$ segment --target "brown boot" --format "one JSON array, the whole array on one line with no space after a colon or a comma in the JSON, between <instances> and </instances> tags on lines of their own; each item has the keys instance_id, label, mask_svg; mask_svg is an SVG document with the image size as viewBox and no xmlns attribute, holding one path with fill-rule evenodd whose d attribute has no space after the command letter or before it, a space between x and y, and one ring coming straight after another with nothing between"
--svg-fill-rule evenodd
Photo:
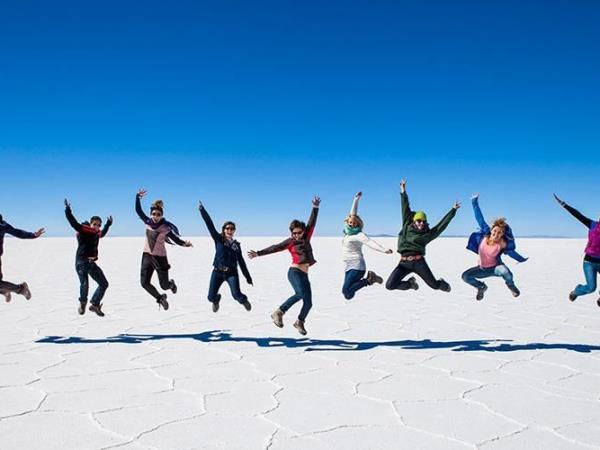
<instances>
[{"instance_id":1,"label":"brown boot","mask_svg":"<svg viewBox=\"0 0 600 450\"><path fill-rule=\"evenodd\" d=\"M282 310L278 309L271 314L271 318L273 319L273 322L277 327L282 328L284 327L283 318L284 313Z\"/></svg>"},{"instance_id":2,"label":"brown boot","mask_svg":"<svg viewBox=\"0 0 600 450\"><path fill-rule=\"evenodd\" d=\"M98 316L103 317L106 315L101 311L102 305L103 304L99 304L97 305L91 304L89 308L89 311L96 313Z\"/></svg>"},{"instance_id":3,"label":"brown boot","mask_svg":"<svg viewBox=\"0 0 600 450\"><path fill-rule=\"evenodd\" d=\"M367 272L367 276L366 278L369 284L370 285L371 285L375 283L380 284L382 284L383 281L382 277L378 276L375 272L371 271L369 271Z\"/></svg>"},{"instance_id":4,"label":"brown boot","mask_svg":"<svg viewBox=\"0 0 600 450\"><path fill-rule=\"evenodd\" d=\"M80 304L78 310L79 315L84 315L86 310L87 301L80 301Z\"/></svg>"},{"instance_id":5,"label":"brown boot","mask_svg":"<svg viewBox=\"0 0 600 450\"><path fill-rule=\"evenodd\" d=\"M245 309L247 311L251 311L252 307L250 302L247 299L246 301L242 303L242 305Z\"/></svg>"},{"instance_id":6,"label":"brown boot","mask_svg":"<svg viewBox=\"0 0 600 450\"><path fill-rule=\"evenodd\" d=\"M3 292L2 294L3 296L4 294L6 303L8 303L10 302L12 298L11 293L10 291L6 291L8 292Z\"/></svg>"},{"instance_id":7,"label":"brown boot","mask_svg":"<svg viewBox=\"0 0 600 450\"><path fill-rule=\"evenodd\" d=\"M302 321L298 319L299 320L296 320L293 326L296 328L301 335L306 335L307 333L307 332L304 325L304 321Z\"/></svg>"},{"instance_id":8,"label":"brown boot","mask_svg":"<svg viewBox=\"0 0 600 450\"><path fill-rule=\"evenodd\" d=\"M20 293L27 299L25 300L30 300L32 296L27 283L25 282L21 284L21 291Z\"/></svg>"}]
</instances>

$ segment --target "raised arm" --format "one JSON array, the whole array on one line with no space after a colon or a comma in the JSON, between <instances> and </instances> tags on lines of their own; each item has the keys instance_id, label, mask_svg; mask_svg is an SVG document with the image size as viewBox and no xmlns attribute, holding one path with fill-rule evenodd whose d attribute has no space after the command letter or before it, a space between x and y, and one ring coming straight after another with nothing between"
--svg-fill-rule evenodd
<instances>
[{"instance_id":1,"label":"raised arm","mask_svg":"<svg viewBox=\"0 0 600 450\"><path fill-rule=\"evenodd\" d=\"M201 216L203 219L213 240L218 241L222 240L222 237L215 227L213 221L201 202L199 202L199 209Z\"/></svg>"},{"instance_id":2,"label":"raised arm","mask_svg":"<svg viewBox=\"0 0 600 450\"><path fill-rule=\"evenodd\" d=\"M485 234L488 234L490 231L490 227L486 222L484 218L481 210L478 203L479 194L476 194L471 197L473 210L474 212L475 218L481 231Z\"/></svg>"},{"instance_id":3,"label":"raised arm","mask_svg":"<svg viewBox=\"0 0 600 450\"><path fill-rule=\"evenodd\" d=\"M400 183L401 203L401 207L402 221L403 225L411 221L412 217L412 213L410 207L408 196L406 192L406 180L402 179Z\"/></svg>"},{"instance_id":4,"label":"raised arm","mask_svg":"<svg viewBox=\"0 0 600 450\"><path fill-rule=\"evenodd\" d=\"M103 228L101 233L101 237L104 237L108 232L113 222L113 220L112 216L108 216L107 220L104 227Z\"/></svg>"},{"instance_id":5,"label":"raised arm","mask_svg":"<svg viewBox=\"0 0 600 450\"><path fill-rule=\"evenodd\" d=\"M593 222L591 219L585 216L577 210L564 202L554 193L554 196L558 203L565 209L573 216L588 228L590 228Z\"/></svg>"},{"instance_id":6,"label":"raised arm","mask_svg":"<svg viewBox=\"0 0 600 450\"><path fill-rule=\"evenodd\" d=\"M65 215L68 221L72 228L79 232L81 231L83 227L82 226L77 220L74 216L72 212L71 207L67 199L66 198L64 202L65 204Z\"/></svg>"},{"instance_id":7,"label":"raised arm","mask_svg":"<svg viewBox=\"0 0 600 450\"><path fill-rule=\"evenodd\" d=\"M145 194L146 196L146 191L142 189L140 189L136 195L135 205L135 209L138 216L144 223L149 223L150 219L144 212L141 205L141 199Z\"/></svg>"},{"instance_id":8,"label":"raised arm","mask_svg":"<svg viewBox=\"0 0 600 450\"><path fill-rule=\"evenodd\" d=\"M351 209L349 214L354 216L358 215L358 206L360 199L362 195L362 192L358 192L355 196L353 200Z\"/></svg>"},{"instance_id":9,"label":"raised arm","mask_svg":"<svg viewBox=\"0 0 600 450\"><path fill-rule=\"evenodd\" d=\"M306 239L308 240L312 237L316 224L318 214L319 210L320 202L321 201L319 197L315 196L312 201L312 205L313 207L309 218L307 224L307 228L305 234Z\"/></svg>"},{"instance_id":10,"label":"raised arm","mask_svg":"<svg viewBox=\"0 0 600 450\"><path fill-rule=\"evenodd\" d=\"M185 241L178 236L172 231L167 234L167 239L180 246L185 247L192 247L192 243L189 241Z\"/></svg>"},{"instance_id":11,"label":"raised arm","mask_svg":"<svg viewBox=\"0 0 600 450\"><path fill-rule=\"evenodd\" d=\"M385 248L374 240L372 239L364 233L360 233L357 235L359 240L365 245L374 250L383 253L388 253L388 249Z\"/></svg>"},{"instance_id":12,"label":"raised arm","mask_svg":"<svg viewBox=\"0 0 600 450\"><path fill-rule=\"evenodd\" d=\"M440 221L439 223L430 229L430 235L432 240L438 237L448 226L456 214L458 207L453 207Z\"/></svg>"}]
</instances>

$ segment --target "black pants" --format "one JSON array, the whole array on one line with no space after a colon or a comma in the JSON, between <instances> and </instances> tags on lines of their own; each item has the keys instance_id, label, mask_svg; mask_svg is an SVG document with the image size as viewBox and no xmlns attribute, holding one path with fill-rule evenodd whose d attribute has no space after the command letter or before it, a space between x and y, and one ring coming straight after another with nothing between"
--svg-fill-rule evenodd
<instances>
[{"instance_id":1,"label":"black pants","mask_svg":"<svg viewBox=\"0 0 600 450\"><path fill-rule=\"evenodd\" d=\"M91 303L94 305L99 305L109 285L101 268L93 261L85 259L85 260L76 261L76 269L80 282L80 294L79 301L84 302L88 300L89 284L89 276L99 285L92 296Z\"/></svg>"},{"instance_id":2,"label":"black pants","mask_svg":"<svg viewBox=\"0 0 600 450\"><path fill-rule=\"evenodd\" d=\"M440 281L435 278L424 258L411 261L400 261L397 266L390 275L386 283L386 288L389 290L408 290L411 284L407 281L402 281L407 275L413 272L425 281L425 283L433 289L440 289Z\"/></svg>"},{"instance_id":3,"label":"black pants","mask_svg":"<svg viewBox=\"0 0 600 450\"><path fill-rule=\"evenodd\" d=\"M23 284L18 285L10 282L6 281L3 280L2 268L2 262L0 257L0 294L3 294L9 292L13 292L19 294L23 293Z\"/></svg>"},{"instance_id":4,"label":"black pants","mask_svg":"<svg viewBox=\"0 0 600 450\"><path fill-rule=\"evenodd\" d=\"M152 255L148 253L143 253L141 265L140 281L143 288L157 300L162 296L151 283L151 278L155 271L157 272L160 286L163 290L167 290L171 288L171 284L168 273L170 266L166 257Z\"/></svg>"}]
</instances>

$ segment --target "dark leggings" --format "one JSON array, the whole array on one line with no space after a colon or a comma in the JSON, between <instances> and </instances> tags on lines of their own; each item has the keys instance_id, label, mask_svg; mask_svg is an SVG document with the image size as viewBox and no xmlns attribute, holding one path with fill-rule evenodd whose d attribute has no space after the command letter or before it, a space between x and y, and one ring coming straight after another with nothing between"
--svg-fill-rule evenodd
<instances>
[{"instance_id":1,"label":"dark leggings","mask_svg":"<svg viewBox=\"0 0 600 450\"><path fill-rule=\"evenodd\" d=\"M160 286L163 290L167 290L172 287L169 278L168 271L170 267L167 257L150 255L149 253L143 253L140 277L141 284L144 289L157 300L162 296L150 282L155 270L157 273Z\"/></svg>"},{"instance_id":2,"label":"dark leggings","mask_svg":"<svg viewBox=\"0 0 600 450\"><path fill-rule=\"evenodd\" d=\"M0 294L4 294L8 292L13 292L19 294L23 293L23 284L19 284L19 285L6 281L3 280L2 267L2 262L0 257Z\"/></svg>"},{"instance_id":3,"label":"dark leggings","mask_svg":"<svg viewBox=\"0 0 600 450\"><path fill-rule=\"evenodd\" d=\"M386 283L386 289L391 290L408 290L411 286L408 281L402 281L407 275L413 272L423 279L427 285L436 290L440 289L440 281L435 278L424 258L418 260L408 261L400 261L397 266L390 275Z\"/></svg>"}]
</instances>

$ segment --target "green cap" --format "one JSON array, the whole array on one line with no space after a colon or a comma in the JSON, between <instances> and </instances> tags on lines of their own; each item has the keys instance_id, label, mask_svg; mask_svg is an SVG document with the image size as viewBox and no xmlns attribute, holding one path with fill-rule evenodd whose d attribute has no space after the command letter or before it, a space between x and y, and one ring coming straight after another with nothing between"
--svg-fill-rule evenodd
<instances>
[{"instance_id":1,"label":"green cap","mask_svg":"<svg viewBox=\"0 0 600 450\"><path fill-rule=\"evenodd\" d=\"M427 222L427 218L426 214L422 211L418 211L414 213L413 217L413 221L421 220L425 222Z\"/></svg>"}]
</instances>

